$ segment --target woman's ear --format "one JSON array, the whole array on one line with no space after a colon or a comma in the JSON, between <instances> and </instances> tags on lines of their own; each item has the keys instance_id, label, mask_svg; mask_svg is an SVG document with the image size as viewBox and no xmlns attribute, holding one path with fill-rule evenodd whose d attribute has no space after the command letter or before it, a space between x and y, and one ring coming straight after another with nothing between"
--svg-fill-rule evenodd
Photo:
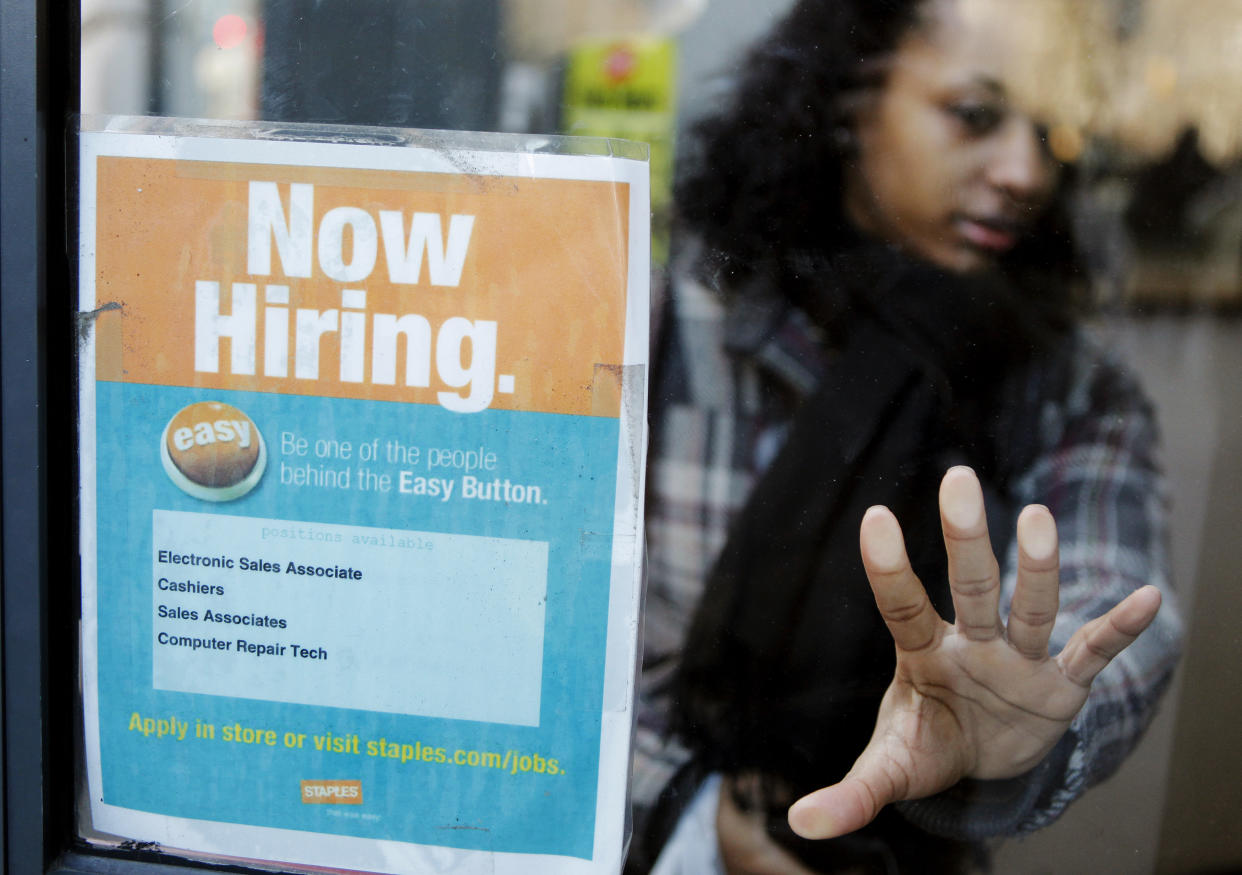
<instances>
[{"instance_id":1,"label":"woman's ear","mask_svg":"<svg viewBox=\"0 0 1242 875\"><path fill-rule=\"evenodd\" d=\"M843 158L853 157L857 152L857 143L852 126L843 122L833 127L831 134L833 147L837 154Z\"/></svg>"},{"instance_id":2,"label":"woman's ear","mask_svg":"<svg viewBox=\"0 0 1242 875\"><path fill-rule=\"evenodd\" d=\"M861 66L866 72L861 78L860 84L841 93L836 100L832 115L834 122L830 133L834 147L843 158L851 158L856 156L860 147L860 132L864 131L877 112L889 63L877 61L867 61Z\"/></svg>"}]
</instances>

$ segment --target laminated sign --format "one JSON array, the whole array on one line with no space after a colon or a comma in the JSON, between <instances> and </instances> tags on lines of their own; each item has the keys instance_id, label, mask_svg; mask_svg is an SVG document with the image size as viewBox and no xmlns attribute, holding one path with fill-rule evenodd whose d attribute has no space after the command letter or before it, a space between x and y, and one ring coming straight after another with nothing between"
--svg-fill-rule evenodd
<instances>
[{"instance_id":1,"label":"laminated sign","mask_svg":"<svg viewBox=\"0 0 1242 875\"><path fill-rule=\"evenodd\" d=\"M619 869L623 845L640 572L649 231L646 151L630 143L346 129L212 127L168 120L113 120L81 137L80 259L82 659L90 827L95 831L185 852L383 872L605 872Z\"/></svg>"}]
</instances>

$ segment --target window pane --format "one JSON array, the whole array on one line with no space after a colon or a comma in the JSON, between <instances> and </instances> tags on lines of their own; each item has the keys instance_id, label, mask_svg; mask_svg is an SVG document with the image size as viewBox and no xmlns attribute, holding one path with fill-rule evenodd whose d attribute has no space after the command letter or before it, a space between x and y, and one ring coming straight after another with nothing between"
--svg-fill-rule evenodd
<instances>
[{"instance_id":1,"label":"window pane","mask_svg":"<svg viewBox=\"0 0 1242 875\"><path fill-rule=\"evenodd\" d=\"M997 842L996 871L1199 871L1242 866L1242 844L1225 834L1220 813L1242 805L1231 777L1241 765L1227 734L1237 708L1227 665L1239 615L1230 523L1241 510L1234 383L1242 244L1241 5L1235 0L1111 0L1107 2L955 0L884 4L914 11L898 23L846 0L376 0L310 3L276 0L83 0L82 107L85 113L617 137L650 142L655 321L669 382L656 393L649 534L653 595L647 599L647 682L658 688L681 649L733 522L785 446L807 393L833 372L802 366L842 354L859 313L877 305L847 288L862 274L835 264L879 242L922 268L944 269L955 279L1000 265L1007 283L1011 250L1039 277L1037 300L1086 333L1137 390L1125 415L1143 418L1141 397L1150 398L1159 435L1152 477L1126 501L1103 494L1121 480L1093 472L1081 506L1064 512L1063 544L1085 544L1080 556L1062 555L1089 582L1124 572L1133 548L1086 522L1123 526L1149 510L1169 532L1165 618L1180 615L1186 653L1158 708L1134 707L1151 726L1117 773L1028 840ZM873 124L898 72L890 63L914 38L940 47L954 26L990 36L955 48L950 59L982 58L987 74L928 95L935 125L920 130L903 165L902 138L920 108L903 103L896 133ZM997 475L984 485L1012 499L1056 505L1062 484L1038 466L1066 466L1112 445L1102 437L1072 458L1023 460L1017 439L989 456L915 454L919 471L960 461ZM975 350L980 323L895 307L917 342L931 342L933 317L945 317L944 334ZM733 314L728 332L670 352L688 314ZM736 306L759 286L773 292L777 310L807 330L789 351L766 309ZM707 446L724 431L730 436L712 465L689 466L680 441ZM1047 417L1017 416L1036 444L1072 398L1053 396ZM1015 511L989 520L1011 552L997 559L1011 571ZM1006 167L977 157L1021 140L1030 151ZM636 776L635 796L668 787L659 769ZM760 834L799 848L774 814ZM932 546L939 536L934 483L918 507L931 508ZM654 704L653 738L674 718L662 702ZM1020 175L1033 167L1048 174L1047 193ZM859 521L832 530L853 550ZM762 797L774 811L794 800L778 790ZM1027 343L1020 328L1007 322L1001 336ZM798 748L798 737L777 735L773 747ZM934 69L913 77L912 85L933 83ZM1163 672L1171 646L1149 664ZM1151 511L1163 489L1171 509ZM706 771L726 769L701 751ZM773 31L792 11L800 24Z\"/></svg>"}]
</instances>

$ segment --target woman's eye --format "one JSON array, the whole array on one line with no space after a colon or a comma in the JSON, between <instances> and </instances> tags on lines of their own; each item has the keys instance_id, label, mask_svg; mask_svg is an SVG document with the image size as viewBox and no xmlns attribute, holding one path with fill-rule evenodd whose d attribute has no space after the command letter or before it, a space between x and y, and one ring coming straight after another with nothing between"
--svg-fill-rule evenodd
<instances>
[{"instance_id":1,"label":"woman's eye","mask_svg":"<svg viewBox=\"0 0 1242 875\"><path fill-rule=\"evenodd\" d=\"M962 126L968 135L979 136L987 134L999 126L1003 119L1004 112L1001 108L987 104L962 103L964 104L950 104L946 109Z\"/></svg>"}]
</instances>

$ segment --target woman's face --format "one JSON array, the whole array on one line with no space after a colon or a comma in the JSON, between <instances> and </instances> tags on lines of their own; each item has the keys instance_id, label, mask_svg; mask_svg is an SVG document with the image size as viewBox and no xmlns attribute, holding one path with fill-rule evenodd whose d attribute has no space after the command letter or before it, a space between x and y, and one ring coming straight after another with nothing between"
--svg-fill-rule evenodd
<instances>
[{"instance_id":1,"label":"woman's face","mask_svg":"<svg viewBox=\"0 0 1242 875\"><path fill-rule=\"evenodd\" d=\"M1002 78L1007 52L1016 49L1017 41L1003 19L1003 4L995 3L995 14L986 14L984 3L972 2L968 11L956 0L932 0L924 6L922 19L896 47L885 84L864 102L854 121L858 159L845 178L845 208L852 221L863 230L950 270L965 272L986 269L1016 244L1049 201L1057 182L1058 167L1047 151L1039 126L1009 102Z\"/></svg>"}]
</instances>

